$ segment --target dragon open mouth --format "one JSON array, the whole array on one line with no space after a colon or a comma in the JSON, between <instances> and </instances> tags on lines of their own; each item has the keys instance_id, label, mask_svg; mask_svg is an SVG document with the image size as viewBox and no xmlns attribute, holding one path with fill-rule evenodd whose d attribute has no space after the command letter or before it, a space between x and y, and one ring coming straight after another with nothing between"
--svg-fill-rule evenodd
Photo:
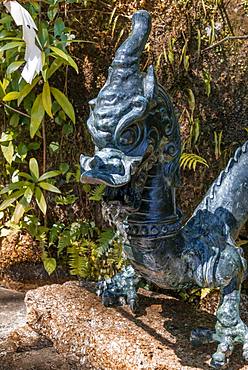
<instances>
[{"instance_id":1,"label":"dragon open mouth","mask_svg":"<svg viewBox=\"0 0 248 370\"><path fill-rule=\"evenodd\" d=\"M80 159L81 173L81 182L85 183L94 184L104 184L111 187L120 187L126 185L130 181L131 177L136 171L138 167L142 160L142 156L133 157L125 155L122 151L116 149L110 148L105 148L95 153L96 154L92 157L81 155Z\"/></svg>"}]
</instances>

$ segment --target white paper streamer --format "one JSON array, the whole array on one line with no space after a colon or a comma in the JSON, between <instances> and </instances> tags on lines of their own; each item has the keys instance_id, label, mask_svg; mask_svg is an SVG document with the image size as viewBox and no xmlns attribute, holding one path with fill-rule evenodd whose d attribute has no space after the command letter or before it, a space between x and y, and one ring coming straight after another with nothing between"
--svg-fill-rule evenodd
<instances>
[{"instance_id":1,"label":"white paper streamer","mask_svg":"<svg viewBox=\"0 0 248 370\"><path fill-rule=\"evenodd\" d=\"M42 61L41 50L37 46L35 42L36 37L36 33L37 27L28 11L23 7L16 1L5 1L4 4L7 9L13 18L17 26L23 26L23 39L26 44L25 55L24 60L25 58L26 63L23 70L21 74L23 78L27 83L31 84L36 72L40 73L42 69Z\"/></svg>"}]
</instances>

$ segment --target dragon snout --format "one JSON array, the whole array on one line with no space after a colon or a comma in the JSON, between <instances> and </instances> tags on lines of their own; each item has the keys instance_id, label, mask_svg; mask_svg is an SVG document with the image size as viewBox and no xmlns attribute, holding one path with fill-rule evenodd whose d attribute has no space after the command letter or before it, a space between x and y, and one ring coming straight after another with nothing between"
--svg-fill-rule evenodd
<instances>
[{"instance_id":1,"label":"dragon snout","mask_svg":"<svg viewBox=\"0 0 248 370\"><path fill-rule=\"evenodd\" d=\"M119 187L127 184L130 180L133 173L133 169L138 167L137 163L141 163L142 157L131 157L127 156L121 151L108 148L105 148L95 153L94 157L89 157L81 155L80 159L81 171L81 180L83 183L98 184L104 184L113 187Z\"/></svg>"},{"instance_id":2,"label":"dragon snout","mask_svg":"<svg viewBox=\"0 0 248 370\"><path fill-rule=\"evenodd\" d=\"M124 175L125 171L125 169L120 158L107 158L109 159L102 158L97 155L95 155L92 159L89 164L91 170L95 171L99 171L107 174L110 173L115 174Z\"/></svg>"}]
</instances>

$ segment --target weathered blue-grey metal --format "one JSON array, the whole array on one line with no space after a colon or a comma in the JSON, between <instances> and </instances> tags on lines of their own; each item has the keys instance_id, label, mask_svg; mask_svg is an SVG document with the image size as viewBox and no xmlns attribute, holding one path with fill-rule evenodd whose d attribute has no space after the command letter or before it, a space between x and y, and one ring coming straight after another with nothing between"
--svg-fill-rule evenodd
<instances>
[{"instance_id":1,"label":"weathered blue-grey metal","mask_svg":"<svg viewBox=\"0 0 248 370\"><path fill-rule=\"evenodd\" d=\"M221 291L221 300L217 315L217 323L214 331L197 329L192 332L192 343L198 344L216 341L220 344L212 357L212 366L218 368L226 363L236 343L243 343L243 356L248 360L248 329L239 316L240 289L246 268L246 263L242 255L242 250L236 246L234 241L242 224L246 221L248 214L248 142L238 149L226 168L214 183L186 225L181 225L181 213L176 207L175 190L179 183L180 136L178 124L171 101L164 90L157 82L152 65L145 74L139 70L139 60L150 31L150 14L145 11L138 11L132 17L132 31L128 38L119 48L109 69L108 79L96 98L90 102L91 111L87 124L97 149L93 157L81 156L80 160L83 183L107 184L103 209L109 220L116 225L123 239L124 253L131 265L109 280L99 283L99 293L105 306L127 302L134 311L137 301L136 288L141 276L162 288L174 289L198 286L203 287L219 287Z\"/></svg>"}]
</instances>

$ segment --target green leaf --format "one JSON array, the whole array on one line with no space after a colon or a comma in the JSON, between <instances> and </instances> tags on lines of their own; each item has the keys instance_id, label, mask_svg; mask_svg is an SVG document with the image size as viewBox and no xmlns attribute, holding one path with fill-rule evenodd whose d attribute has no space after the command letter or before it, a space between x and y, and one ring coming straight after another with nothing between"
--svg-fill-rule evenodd
<instances>
[{"instance_id":1,"label":"green leaf","mask_svg":"<svg viewBox=\"0 0 248 370\"><path fill-rule=\"evenodd\" d=\"M30 183L26 181L20 181L12 183L5 187L0 191L0 194L4 194L17 189L21 189L25 186L31 185L30 184Z\"/></svg>"},{"instance_id":2,"label":"green leaf","mask_svg":"<svg viewBox=\"0 0 248 370\"><path fill-rule=\"evenodd\" d=\"M34 191L34 186L32 183L25 191L24 196L26 200L26 201L28 205L31 201L33 197Z\"/></svg>"},{"instance_id":3,"label":"green leaf","mask_svg":"<svg viewBox=\"0 0 248 370\"><path fill-rule=\"evenodd\" d=\"M14 131L4 131L6 132L2 132L0 140L1 144L2 143L8 144L6 143L13 140L14 133L12 132Z\"/></svg>"},{"instance_id":4,"label":"green leaf","mask_svg":"<svg viewBox=\"0 0 248 370\"><path fill-rule=\"evenodd\" d=\"M28 149L31 150L37 150L40 148L41 144L38 142L33 142L28 144Z\"/></svg>"},{"instance_id":5,"label":"green leaf","mask_svg":"<svg viewBox=\"0 0 248 370\"><path fill-rule=\"evenodd\" d=\"M51 91L58 104L59 104L65 113L72 121L75 125L75 116L74 109L72 105L69 101L67 97L59 90L53 87L51 87Z\"/></svg>"},{"instance_id":6,"label":"green leaf","mask_svg":"<svg viewBox=\"0 0 248 370\"><path fill-rule=\"evenodd\" d=\"M39 169L37 160L35 158L31 158L29 162L29 167L31 175L36 179L34 180L38 180L39 178Z\"/></svg>"},{"instance_id":7,"label":"green leaf","mask_svg":"<svg viewBox=\"0 0 248 370\"><path fill-rule=\"evenodd\" d=\"M55 186L49 183L45 182L39 182L39 186L45 190L57 193L61 193L61 191Z\"/></svg>"},{"instance_id":8,"label":"green leaf","mask_svg":"<svg viewBox=\"0 0 248 370\"><path fill-rule=\"evenodd\" d=\"M18 191L14 193L13 193L6 199L0 204L0 211L1 211L7 208L13 203L20 197L24 194L26 189L22 189Z\"/></svg>"},{"instance_id":9,"label":"green leaf","mask_svg":"<svg viewBox=\"0 0 248 370\"><path fill-rule=\"evenodd\" d=\"M44 195L38 186L35 189L35 199L37 203L38 206L44 215L45 215L47 210L47 206L46 201Z\"/></svg>"},{"instance_id":10,"label":"green leaf","mask_svg":"<svg viewBox=\"0 0 248 370\"><path fill-rule=\"evenodd\" d=\"M41 78L40 76L39 76L35 78L31 84L26 84L20 92L18 100L18 106L20 105L23 100L32 90Z\"/></svg>"},{"instance_id":11,"label":"green leaf","mask_svg":"<svg viewBox=\"0 0 248 370\"><path fill-rule=\"evenodd\" d=\"M47 258L43 258L43 261L44 267L47 273L50 275L55 271L56 267L56 260L55 258L45 257Z\"/></svg>"},{"instance_id":12,"label":"green leaf","mask_svg":"<svg viewBox=\"0 0 248 370\"><path fill-rule=\"evenodd\" d=\"M35 135L41 124L44 117L45 111L42 102L42 94L39 94L36 98L32 107L31 112L30 132L31 139L32 138L35 136Z\"/></svg>"},{"instance_id":13,"label":"green leaf","mask_svg":"<svg viewBox=\"0 0 248 370\"><path fill-rule=\"evenodd\" d=\"M1 52L15 48L20 46L24 46L25 45L24 42L20 41L12 41L14 42L10 42L1 47L0 48L0 52Z\"/></svg>"},{"instance_id":14,"label":"green leaf","mask_svg":"<svg viewBox=\"0 0 248 370\"><path fill-rule=\"evenodd\" d=\"M18 176L19 175L21 177L27 178L27 179L32 181L32 183L34 179L33 178L30 174L23 172L19 172Z\"/></svg>"},{"instance_id":15,"label":"green leaf","mask_svg":"<svg viewBox=\"0 0 248 370\"><path fill-rule=\"evenodd\" d=\"M10 15L6 15L4 13L0 19L0 23L3 24L8 24L10 25L12 21L12 17ZM2 39L2 36L1 37Z\"/></svg>"},{"instance_id":16,"label":"green leaf","mask_svg":"<svg viewBox=\"0 0 248 370\"><path fill-rule=\"evenodd\" d=\"M69 134L73 133L73 126L70 124L64 124L63 127L63 131L65 135L71 135Z\"/></svg>"},{"instance_id":17,"label":"green leaf","mask_svg":"<svg viewBox=\"0 0 248 370\"><path fill-rule=\"evenodd\" d=\"M10 101L18 99L18 98L20 94L18 91L13 91L8 93L3 97L3 101Z\"/></svg>"},{"instance_id":18,"label":"green leaf","mask_svg":"<svg viewBox=\"0 0 248 370\"><path fill-rule=\"evenodd\" d=\"M55 1L53 0L53 1L49 7L48 11L47 12L48 17L51 22L54 19L58 12L59 8L58 1L56 0Z\"/></svg>"},{"instance_id":19,"label":"green leaf","mask_svg":"<svg viewBox=\"0 0 248 370\"><path fill-rule=\"evenodd\" d=\"M47 72L47 78L49 79L56 71L57 70L61 67L64 62L62 59L55 59L52 63Z\"/></svg>"},{"instance_id":20,"label":"green leaf","mask_svg":"<svg viewBox=\"0 0 248 370\"><path fill-rule=\"evenodd\" d=\"M68 163L61 163L59 167L59 169L63 175L68 171L70 167Z\"/></svg>"},{"instance_id":21,"label":"green leaf","mask_svg":"<svg viewBox=\"0 0 248 370\"><path fill-rule=\"evenodd\" d=\"M39 182L42 181L43 181L50 178L55 177L61 174L61 172L59 171L49 171L40 176L38 180Z\"/></svg>"},{"instance_id":22,"label":"green leaf","mask_svg":"<svg viewBox=\"0 0 248 370\"><path fill-rule=\"evenodd\" d=\"M12 141L9 141L7 145L1 145L1 149L4 157L9 164L11 165L13 159L14 153L14 147Z\"/></svg>"},{"instance_id":23,"label":"green leaf","mask_svg":"<svg viewBox=\"0 0 248 370\"><path fill-rule=\"evenodd\" d=\"M200 121L199 117L197 117L194 122L193 131L194 136L193 141L194 145L196 144L199 138L200 132Z\"/></svg>"},{"instance_id":24,"label":"green leaf","mask_svg":"<svg viewBox=\"0 0 248 370\"><path fill-rule=\"evenodd\" d=\"M26 201L26 200L25 196L23 196L16 206L13 214L11 219L14 223L18 224L20 220L23 216L25 212L25 210L28 205Z\"/></svg>"},{"instance_id":25,"label":"green leaf","mask_svg":"<svg viewBox=\"0 0 248 370\"><path fill-rule=\"evenodd\" d=\"M195 97L193 91L190 89L188 89L189 98L188 101L190 109L192 113L192 115L195 109Z\"/></svg>"},{"instance_id":26,"label":"green leaf","mask_svg":"<svg viewBox=\"0 0 248 370\"><path fill-rule=\"evenodd\" d=\"M20 143L17 148L17 152L19 156L20 156L22 160L26 158L28 152L28 148L26 144L22 143Z\"/></svg>"},{"instance_id":27,"label":"green leaf","mask_svg":"<svg viewBox=\"0 0 248 370\"><path fill-rule=\"evenodd\" d=\"M16 62L12 62L8 67L6 71L7 76L8 75L11 74L17 70L18 70L18 68L25 62L23 61L14 61Z\"/></svg>"},{"instance_id":28,"label":"green leaf","mask_svg":"<svg viewBox=\"0 0 248 370\"><path fill-rule=\"evenodd\" d=\"M58 142L54 142L54 141L49 144L49 149L50 149L52 153L56 153L59 149L59 144Z\"/></svg>"},{"instance_id":29,"label":"green leaf","mask_svg":"<svg viewBox=\"0 0 248 370\"><path fill-rule=\"evenodd\" d=\"M14 113L11 117L9 121L10 126L15 127L17 127L20 119L20 115L18 113Z\"/></svg>"},{"instance_id":30,"label":"green leaf","mask_svg":"<svg viewBox=\"0 0 248 370\"><path fill-rule=\"evenodd\" d=\"M55 38L57 36L61 36L62 32L65 30L65 26L63 21L61 17L60 17L56 19L54 26L54 34Z\"/></svg>"},{"instance_id":31,"label":"green leaf","mask_svg":"<svg viewBox=\"0 0 248 370\"><path fill-rule=\"evenodd\" d=\"M38 38L41 44L41 48L44 50L48 47L49 41L49 35L48 30L49 26L47 21L40 21L39 24ZM52 2L58 1L56 0L52 0ZM51 0L49 2L51 5ZM49 7L51 6L50 4Z\"/></svg>"},{"instance_id":32,"label":"green leaf","mask_svg":"<svg viewBox=\"0 0 248 370\"><path fill-rule=\"evenodd\" d=\"M19 37L10 36L6 36L6 37L2 34L6 31L2 31L0 34L0 41L7 41L12 40L19 41L23 41L23 39ZM9 32L6 32L5 35L10 34ZM0 22L1 24L1 20L0 18Z\"/></svg>"},{"instance_id":33,"label":"green leaf","mask_svg":"<svg viewBox=\"0 0 248 370\"><path fill-rule=\"evenodd\" d=\"M6 95L5 87L2 81L0 81L0 98L1 98Z\"/></svg>"},{"instance_id":34,"label":"green leaf","mask_svg":"<svg viewBox=\"0 0 248 370\"><path fill-rule=\"evenodd\" d=\"M50 91L50 87L48 82L45 82L43 86L42 96L42 100L43 106L48 115L52 118L53 116L51 109L52 107L51 95Z\"/></svg>"},{"instance_id":35,"label":"green leaf","mask_svg":"<svg viewBox=\"0 0 248 370\"><path fill-rule=\"evenodd\" d=\"M78 74L78 68L76 63L75 62L70 56L60 49L56 47L50 46L52 47L50 47L53 52L58 56L60 57L68 63L66 64L68 64L75 69Z\"/></svg>"},{"instance_id":36,"label":"green leaf","mask_svg":"<svg viewBox=\"0 0 248 370\"><path fill-rule=\"evenodd\" d=\"M62 231L64 228L64 224L59 224L55 223L55 225L54 223L50 229L49 234L49 246L53 244L58 238L60 234L61 236Z\"/></svg>"}]
</instances>

